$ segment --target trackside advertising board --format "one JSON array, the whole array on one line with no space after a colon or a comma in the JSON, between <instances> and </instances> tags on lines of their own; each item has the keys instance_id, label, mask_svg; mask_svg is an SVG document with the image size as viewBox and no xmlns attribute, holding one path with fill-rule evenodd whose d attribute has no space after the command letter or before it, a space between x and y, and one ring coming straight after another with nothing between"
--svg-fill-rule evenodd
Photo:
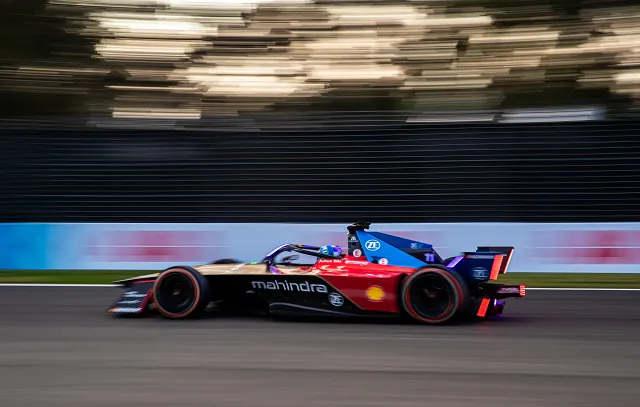
<instances>
[{"instance_id":1,"label":"trackside advertising board","mask_svg":"<svg viewBox=\"0 0 640 407\"><path fill-rule=\"evenodd\" d=\"M347 224L231 224L227 223L201 224L52 224L8 223L0 225L0 246L4 250L0 260L0 269L29 270L160 270L175 264L194 265L230 257L245 261L257 261L273 248L283 243L301 243L313 245L336 244L346 248ZM393 224L372 224L371 230L389 233L433 244L443 257L453 256L465 251L474 251L477 246L515 246L515 251L509 270L516 272L613 272L640 273L640 223L556 224L498 223L410 224L397 223Z\"/></svg>"}]
</instances>

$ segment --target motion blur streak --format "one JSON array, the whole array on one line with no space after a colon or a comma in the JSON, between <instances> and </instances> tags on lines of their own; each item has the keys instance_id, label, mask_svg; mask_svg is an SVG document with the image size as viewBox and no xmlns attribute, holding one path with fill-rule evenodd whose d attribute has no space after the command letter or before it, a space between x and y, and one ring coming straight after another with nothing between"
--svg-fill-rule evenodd
<instances>
[{"instance_id":1,"label":"motion blur streak","mask_svg":"<svg viewBox=\"0 0 640 407\"><path fill-rule=\"evenodd\" d=\"M198 119L206 115L266 110L283 105L298 106L341 100L366 110L386 98L389 109L462 110L601 104L606 97L637 99L640 84L639 7L603 1L579 2L542 1L538 2L385 1L349 2L334 0L257 0L253 1L191 0L47 0L44 10L33 15L13 11L24 27L22 32L10 31L13 36L26 38L8 46L13 67L0 70L2 85L14 91L74 95L79 106L89 101L92 110L123 118L157 117ZM538 120L550 119L551 112Z\"/></svg>"},{"instance_id":2,"label":"motion blur streak","mask_svg":"<svg viewBox=\"0 0 640 407\"><path fill-rule=\"evenodd\" d=\"M638 405L640 373L640 348L636 345L640 332L640 292L534 292L524 301L509 302L509 316L500 321L469 325L433 327L381 324L290 323L267 320L213 319L175 323L160 319L116 320L105 316L103 305L111 300L115 289L39 288L0 288L0 323L3 328L0 340L0 398L5 406L102 407L121 405L248 407L413 406L452 407L494 407L498 405L536 406L627 407Z\"/></svg>"}]
</instances>

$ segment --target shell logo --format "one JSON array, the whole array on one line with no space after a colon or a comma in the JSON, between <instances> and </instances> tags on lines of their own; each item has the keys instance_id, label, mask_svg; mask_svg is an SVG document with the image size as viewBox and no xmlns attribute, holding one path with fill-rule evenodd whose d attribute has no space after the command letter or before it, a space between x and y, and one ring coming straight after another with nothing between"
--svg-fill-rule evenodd
<instances>
[{"instance_id":1,"label":"shell logo","mask_svg":"<svg viewBox=\"0 0 640 407\"><path fill-rule=\"evenodd\" d=\"M378 286L370 286L366 291L366 295L367 297L370 301L377 302L381 301L384 297L385 293L382 287Z\"/></svg>"}]
</instances>

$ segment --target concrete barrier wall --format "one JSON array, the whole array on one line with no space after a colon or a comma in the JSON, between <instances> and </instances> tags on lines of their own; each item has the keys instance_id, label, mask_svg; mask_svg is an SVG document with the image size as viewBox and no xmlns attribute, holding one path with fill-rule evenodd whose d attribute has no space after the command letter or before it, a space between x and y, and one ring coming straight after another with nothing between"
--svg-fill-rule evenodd
<instances>
[{"instance_id":1,"label":"concrete barrier wall","mask_svg":"<svg viewBox=\"0 0 640 407\"><path fill-rule=\"evenodd\" d=\"M4 254L0 259L0 269L47 270L156 270L179 264L189 265L208 262L221 258L232 257L247 261L258 261L271 249L283 243L302 243L315 245L332 244L346 246L346 224L200 223L163 224L79 223L67 224L7 223L0 225L0 246ZM510 269L514 272L612 272L640 273L640 223L549 224L535 223L457 223L445 224L387 223L372 225L371 230L390 233L433 244L443 257L453 256L462 251L472 251L481 245L511 245L516 247Z\"/></svg>"}]
</instances>

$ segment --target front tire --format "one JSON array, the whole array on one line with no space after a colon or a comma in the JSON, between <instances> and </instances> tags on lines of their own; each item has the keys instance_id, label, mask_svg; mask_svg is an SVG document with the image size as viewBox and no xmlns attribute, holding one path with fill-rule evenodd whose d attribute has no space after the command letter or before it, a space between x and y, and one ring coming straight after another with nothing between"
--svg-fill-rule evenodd
<instances>
[{"instance_id":1,"label":"front tire","mask_svg":"<svg viewBox=\"0 0 640 407\"><path fill-rule=\"evenodd\" d=\"M419 269L408 277L403 283L400 297L402 308L416 321L426 324L441 324L451 320L462 310L466 309L469 295L467 287L463 280L455 271L435 266L429 266Z\"/></svg>"},{"instance_id":2,"label":"front tire","mask_svg":"<svg viewBox=\"0 0 640 407\"><path fill-rule=\"evenodd\" d=\"M178 266L167 269L158 276L153 287L153 296L155 304L160 314L166 318L173 319L184 319L199 316L210 302L210 292L207 279L196 270L187 266Z\"/></svg>"}]
</instances>

